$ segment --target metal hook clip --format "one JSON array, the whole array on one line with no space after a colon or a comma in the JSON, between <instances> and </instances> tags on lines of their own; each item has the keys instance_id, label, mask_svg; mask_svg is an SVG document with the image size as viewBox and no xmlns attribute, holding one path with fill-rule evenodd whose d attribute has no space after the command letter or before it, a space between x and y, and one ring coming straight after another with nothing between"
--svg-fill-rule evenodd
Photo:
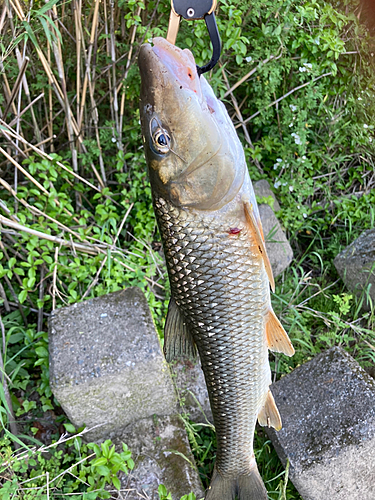
<instances>
[{"instance_id":1,"label":"metal hook clip","mask_svg":"<svg viewBox=\"0 0 375 500\"><path fill-rule=\"evenodd\" d=\"M171 0L171 10L168 29L167 39L170 43L175 44L179 27L179 23L182 16L185 20L193 20L204 19L208 30L213 49L213 54L211 60L207 64L202 67L197 66L197 71L199 76L204 73L210 70L215 66L219 59L221 51L221 41L214 13L214 9L216 8L217 0Z\"/></svg>"}]
</instances>

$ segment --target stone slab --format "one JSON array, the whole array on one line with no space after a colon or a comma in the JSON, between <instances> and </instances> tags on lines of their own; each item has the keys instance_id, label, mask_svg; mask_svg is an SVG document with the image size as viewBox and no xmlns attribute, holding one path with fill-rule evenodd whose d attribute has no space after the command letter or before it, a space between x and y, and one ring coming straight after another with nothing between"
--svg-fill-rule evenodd
<instances>
[{"instance_id":1,"label":"stone slab","mask_svg":"<svg viewBox=\"0 0 375 500\"><path fill-rule=\"evenodd\" d=\"M360 296L365 288L365 290L369 288L369 295L373 304L375 304L375 228L364 232L353 242L334 258L334 264L337 271L349 290ZM370 311L371 304L366 295L364 294L363 308Z\"/></svg>"},{"instance_id":2,"label":"stone slab","mask_svg":"<svg viewBox=\"0 0 375 500\"><path fill-rule=\"evenodd\" d=\"M375 500L375 381L358 364L353 358L339 347L334 347L301 366L272 385L272 391L283 421L283 428L279 433L267 428L268 433L281 460L285 466L288 458L290 462L290 478L304 500Z\"/></svg>"},{"instance_id":3,"label":"stone slab","mask_svg":"<svg viewBox=\"0 0 375 500\"><path fill-rule=\"evenodd\" d=\"M213 423L213 418L206 384L201 366L199 356L197 361L183 360L175 361L169 365L172 373L172 379L175 385L180 406L180 411L187 414L192 421L198 423L207 423L207 421Z\"/></svg>"},{"instance_id":4,"label":"stone slab","mask_svg":"<svg viewBox=\"0 0 375 500\"><path fill-rule=\"evenodd\" d=\"M262 223L265 239L267 252L271 265L273 273L275 277L282 273L289 265L293 258L293 251L280 224L274 212L280 209L279 205L274 194L271 190L269 184L266 180L261 180L253 183L255 194L259 197L267 197L271 196L274 200L274 210L267 204L258 204L260 216Z\"/></svg>"},{"instance_id":5,"label":"stone slab","mask_svg":"<svg viewBox=\"0 0 375 500\"><path fill-rule=\"evenodd\" d=\"M142 499L159 500L157 490L160 483L164 484L174 500L178 500L184 495L194 492L198 500L203 499L204 491L199 477L183 423L180 417L176 415L164 417L148 417L128 426L119 437L114 437L113 442L120 452L122 449L121 442L125 442L132 451L132 456L135 462L135 467L127 477L124 473L120 476L122 489L122 498L129 500L138 500Z\"/></svg>"},{"instance_id":6,"label":"stone slab","mask_svg":"<svg viewBox=\"0 0 375 500\"><path fill-rule=\"evenodd\" d=\"M176 397L168 366L165 361L145 296L139 288L133 287L56 310L52 313L49 323L50 375L51 389L72 423L78 426L85 424L89 428L101 425L84 436L89 440L98 440L107 438L109 434L119 432L129 424L152 415L169 415L177 412Z\"/></svg>"}]
</instances>

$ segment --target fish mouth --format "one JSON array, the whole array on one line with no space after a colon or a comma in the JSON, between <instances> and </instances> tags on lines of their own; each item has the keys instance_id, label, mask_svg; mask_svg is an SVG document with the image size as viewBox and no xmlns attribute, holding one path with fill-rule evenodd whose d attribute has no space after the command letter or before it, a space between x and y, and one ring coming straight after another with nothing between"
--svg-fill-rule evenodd
<instances>
[{"instance_id":1,"label":"fish mouth","mask_svg":"<svg viewBox=\"0 0 375 500\"><path fill-rule=\"evenodd\" d=\"M200 78L198 74L193 54L187 49L181 49L170 43L165 39L160 37L152 38L152 43L142 45L139 56L139 63L142 79L148 82L149 87L164 85L173 85L178 90L184 90L195 95L201 105L202 108L207 108L202 89Z\"/></svg>"}]
</instances>

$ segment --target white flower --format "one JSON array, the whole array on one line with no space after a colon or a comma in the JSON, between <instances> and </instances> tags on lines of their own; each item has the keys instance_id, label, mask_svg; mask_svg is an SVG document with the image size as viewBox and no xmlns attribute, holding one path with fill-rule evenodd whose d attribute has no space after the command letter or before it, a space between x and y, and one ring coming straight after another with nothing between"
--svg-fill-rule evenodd
<instances>
[{"instance_id":1,"label":"white flower","mask_svg":"<svg viewBox=\"0 0 375 500\"><path fill-rule=\"evenodd\" d=\"M277 181L274 183L274 186L276 189L282 184L278 181Z\"/></svg>"},{"instance_id":2,"label":"white flower","mask_svg":"<svg viewBox=\"0 0 375 500\"><path fill-rule=\"evenodd\" d=\"M318 45L320 45L320 40L318 37L314 39L314 43Z\"/></svg>"},{"instance_id":3,"label":"white flower","mask_svg":"<svg viewBox=\"0 0 375 500\"><path fill-rule=\"evenodd\" d=\"M294 188L291 184L289 187L289 191L291 192L295 189Z\"/></svg>"},{"instance_id":4,"label":"white flower","mask_svg":"<svg viewBox=\"0 0 375 500\"><path fill-rule=\"evenodd\" d=\"M290 122L289 127L292 127L293 125L293 123L291 123Z\"/></svg>"},{"instance_id":5,"label":"white flower","mask_svg":"<svg viewBox=\"0 0 375 500\"><path fill-rule=\"evenodd\" d=\"M249 56L244 59L248 62L251 62L252 61L252 57L250 56Z\"/></svg>"},{"instance_id":6,"label":"white flower","mask_svg":"<svg viewBox=\"0 0 375 500\"><path fill-rule=\"evenodd\" d=\"M369 137L369 141L370 143L374 140L373 139L372 137Z\"/></svg>"},{"instance_id":7,"label":"white flower","mask_svg":"<svg viewBox=\"0 0 375 500\"><path fill-rule=\"evenodd\" d=\"M294 112L297 110L297 106L296 106L292 104L289 105L291 110Z\"/></svg>"},{"instance_id":8,"label":"white flower","mask_svg":"<svg viewBox=\"0 0 375 500\"><path fill-rule=\"evenodd\" d=\"M309 69L312 69L312 64L310 63L304 63L304 66Z\"/></svg>"},{"instance_id":9,"label":"white flower","mask_svg":"<svg viewBox=\"0 0 375 500\"><path fill-rule=\"evenodd\" d=\"M276 161L276 162L281 163L282 163L282 159L281 158L277 158Z\"/></svg>"},{"instance_id":10,"label":"white flower","mask_svg":"<svg viewBox=\"0 0 375 500\"><path fill-rule=\"evenodd\" d=\"M361 101L363 99L360 97L358 97L358 100Z\"/></svg>"},{"instance_id":11,"label":"white flower","mask_svg":"<svg viewBox=\"0 0 375 500\"><path fill-rule=\"evenodd\" d=\"M302 72L306 72L307 71L306 67L299 67L299 71Z\"/></svg>"},{"instance_id":12,"label":"white flower","mask_svg":"<svg viewBox=\"0 0 375 500\"><path fill-rule=\"evenodd\" d=\"M302 144L302 143L301 139L299 135L295 133L292 133L291 136L294 137L295 143L298 144Z\"/></svg>"},{"instance_id":13,"label":"white flower","mask_svg":"<svg viewBox=\"0 0 375 500\"><path fill-rule=\"evenodd\" d=\"M367 126L369 125L365 124L362 126L366 129L369 127Z\"/></svg>"},{"instance_id":14,"label":"white flower","mask_svg":"<svg viewBox=\"0 0 375 500\"><path fill-rule=\"evenodd\" d=\"M301 159L306 160L306 156L305 155L301 157L303 158Z\"/></svg>"},{"instance_id":15,"label":"white flower","mask_svg":"<svg viewBox=\"0 0 375 500\"><path fill-rule=\"evenodd\" d=\"M116 143L116 138L114 137L112 137L111 141L113 142L111 143Z\"/></svg>"},{"instance_id":16,"label":"white flower","mask_svg":"<svg viewBox=\"0 0 375 500\"><path fill-rule=\"evenodd\" d=\"M305 213L303 213L303 217L306 218L307 218L307 214Z\"/></svg>"}]
</instances>

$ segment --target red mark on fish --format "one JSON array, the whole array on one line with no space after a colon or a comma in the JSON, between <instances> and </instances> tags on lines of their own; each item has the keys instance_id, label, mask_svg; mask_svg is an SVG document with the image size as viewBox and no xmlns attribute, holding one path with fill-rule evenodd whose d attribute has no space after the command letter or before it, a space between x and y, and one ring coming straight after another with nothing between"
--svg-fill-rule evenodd
<instances>
[{"instance_id":1,"label":"red mark on fish","mask_svg":"<svg viewBox=\"0 0 375 500\"><path fill-rule=\"evenodd\" d=\"M234 228L230 228L229 231L228 231L230 235L235 235L239 234L242 230L242 228L237 228L238 227Z\"/></svg>"}]
</instances>

